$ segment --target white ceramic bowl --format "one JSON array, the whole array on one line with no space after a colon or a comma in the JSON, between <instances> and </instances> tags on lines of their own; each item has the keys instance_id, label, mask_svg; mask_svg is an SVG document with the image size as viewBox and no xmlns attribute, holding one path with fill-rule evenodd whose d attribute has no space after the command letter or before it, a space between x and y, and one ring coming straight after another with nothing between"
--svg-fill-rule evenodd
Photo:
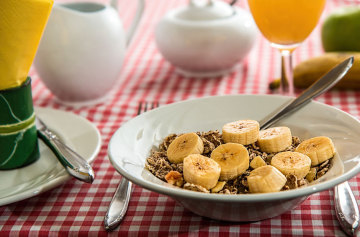
<instances>
[{"instance_id":1,"label":"white ceramic bowl","mask_svg":"<svg viewBox=\"0 0 360 237\"><path fill-rule=\"evenodd\" d=\"M158 193L164 194L176 200L186 208L197 214L215 219L231 221L254 221L274 217L294 208L301 203L311 194L328 189L351 178L360 172L360 124L358 120L346 113L333 107L316 102L312 102L289 117L282 120L278 124L290 127L293 134L303 139L321 135L329 136L333 140L338 152L334 160L334 165L326 174L311 185L293 190L273 193L261 194L232 195L200 193L181 189L161 181L144 168L146 160L151 149L159 145L163 138L172 133L178 133L196 131L207 131L217 129L221 130L222 125L228 122L243 119L254 119L259 121L267 115L289 100L289 97L269 95L234 95L230 96L222 96L210 97L179 102L158 108L143 114L129 121L119 128L110 140L108 151L111 162L119 173L134 183L142 187Z\"/></svg>"}]
</instances>

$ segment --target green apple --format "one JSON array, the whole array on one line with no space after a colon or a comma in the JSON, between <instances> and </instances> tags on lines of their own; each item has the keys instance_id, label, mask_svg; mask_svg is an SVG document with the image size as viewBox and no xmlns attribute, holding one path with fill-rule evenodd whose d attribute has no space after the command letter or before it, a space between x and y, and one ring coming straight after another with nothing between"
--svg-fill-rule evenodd
<instances>
[{"instance_id":1,"label":"green apple","mask_svg":"<svg viewBox=\"0 0 360 237\"><path fill-rule=\"evenodd\" d=\"M325 20L323 25L321 34L323 47L326 52L333 51L360 51L360 6L351 6L343 7L338 9L329 15Z\"/></svg>"}]
</instances>

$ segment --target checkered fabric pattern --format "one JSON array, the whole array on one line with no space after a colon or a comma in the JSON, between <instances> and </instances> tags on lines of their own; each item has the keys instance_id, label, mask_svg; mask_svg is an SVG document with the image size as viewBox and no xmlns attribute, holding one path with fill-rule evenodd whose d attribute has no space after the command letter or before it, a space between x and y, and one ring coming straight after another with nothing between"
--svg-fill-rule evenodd
<instances>
[{"instance_id":1,"label":"checkered fabric pattern","mask_svg":"<svg viewBox=\"0 0 360 237\"><path fill-rule=\"evenodd\" d=\"M70 111L86 118L95 124L101 132L103 145L93 165L97 177L91 185L72 179L47 192L26 200L0 207L0 236L28 235L33 236L108 236L103 227L103 218L121 177L110 164L107 155L107 145L113 133L125 122L136 116L139 101L157 101L162 105L188 99L214 95L231 94L269 94L268 83L273 79L279 77L280 61L279 53L259 34L255 46L243 62L238 64L232 73L223 77L205 79L187 78L176 73L175 68L164 59L157 49L154 39L154 27L158 20L169 10L188 3L184 0L147 0L145 13L133 41L128 50L117 85L106 103L90 107L74 108L58 104L49 90L45 87L34 68L29 72L33 79L33 98L35 106L55 108L61 110ZM252 223L231 223L212 220L198 216L185 209L170 198L144 189L135 185L127 214L120 227L108 235L129 236L206 236L344 236L335 216L332 190L325 191L311 195L304 203L293 210L275 218ZM360 91L330 91L316 100L343 110L359 118L360 114ZM307 40L294 53L294 64L322 53L319 25ZM120 13L126 26L130 24L136 1L119 1ZM329 0L321 20L334 8L350 1ZM349 181L356 197L359 201L360 175ZM237 4L242 6L244 0Z\"/></svg>"}]
</instances>

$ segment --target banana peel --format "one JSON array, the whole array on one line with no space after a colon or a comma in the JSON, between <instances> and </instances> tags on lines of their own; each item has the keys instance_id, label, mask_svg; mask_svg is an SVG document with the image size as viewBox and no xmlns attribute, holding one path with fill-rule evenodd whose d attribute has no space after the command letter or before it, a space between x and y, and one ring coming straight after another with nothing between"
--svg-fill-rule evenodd
<instances>
[{"instance_id":1,"label":"banana peel","mask_svg":"<svg viewBox=\"0 0 360 237\"><path fill-rule=\"evenodd\" d=\"M303 89L308 87L323 76L326 73L339 63L351 56L355 57L354 58L354 63L352 67L340 82L338 82L333 88L345 90L350 89L355 90L360 89L360 52L333 52L329 53L325 53L322 55L317 57L311 58L300 63L294 68L294 86L297 88L301 88ZM269 84L269 89L274 90L280 87L280 79L276 79Z\"/></svg>"}]
</instances>

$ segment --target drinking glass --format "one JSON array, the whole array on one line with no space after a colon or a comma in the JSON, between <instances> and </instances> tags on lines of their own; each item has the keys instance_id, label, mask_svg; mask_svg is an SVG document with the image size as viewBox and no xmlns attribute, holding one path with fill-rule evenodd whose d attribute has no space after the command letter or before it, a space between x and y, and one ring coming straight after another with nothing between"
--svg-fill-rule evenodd
<instances>
[{"instance_id":1,"label":"drinking glass","mask_svg":"<svg viewBox=\"0 0 360 237\"><path fill-rule=\"evenodd\" d=\"M267 40L270 42L273 47L279 49L281 56L281 87L280 85L281 94L288 95L293 95L294 91L293 83L292 62L292 52L306 39L316 26L324 8L326 0L248 0L249 7L255 21L259 29Z\"/></svg>"}]
</instances>

